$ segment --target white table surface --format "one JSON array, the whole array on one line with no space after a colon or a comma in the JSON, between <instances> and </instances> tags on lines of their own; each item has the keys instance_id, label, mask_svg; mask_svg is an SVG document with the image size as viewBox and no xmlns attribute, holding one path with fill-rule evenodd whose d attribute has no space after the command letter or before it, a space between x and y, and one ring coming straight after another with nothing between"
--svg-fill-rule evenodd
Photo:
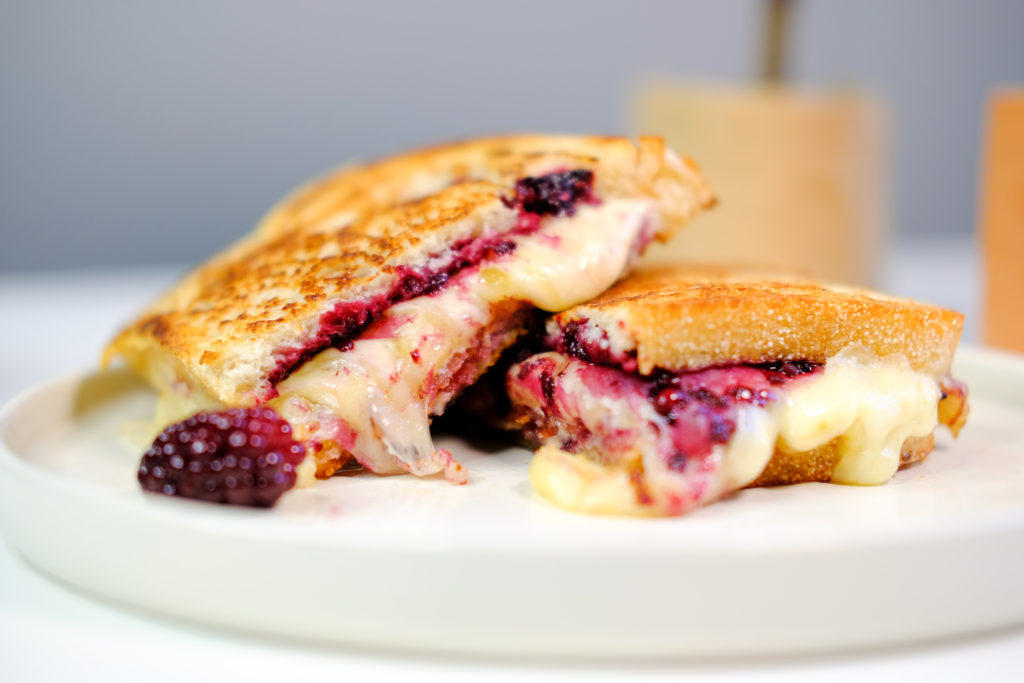
<instances>
[{"instance_id":1,"label":"white table surface","mask_svg":"<svg viewBox=\"0 0 1024 683\"><path fill-rule=\"evenodd\" d=\"M1024 628L917 647L806 658L660 663L600 663L515 660L435 658L401 653L318 647L278 642L174 621L96 600L34 571L12 548L0 541L0 681L127 681L224 680L279 681L324 676L354 681L403 679L420 680L659 680L770 681L867 680L1022 680L1024 665ZM116 327L175 277L179 269L163 268L0 275L0 403L39 381L95 365L98 350ZM965 342L977 340L978 263L970 244L933 244L895 248L886 266L883 287L892 293L917 297L964 311L968 315Z\"/></svg>"}]
</instances>

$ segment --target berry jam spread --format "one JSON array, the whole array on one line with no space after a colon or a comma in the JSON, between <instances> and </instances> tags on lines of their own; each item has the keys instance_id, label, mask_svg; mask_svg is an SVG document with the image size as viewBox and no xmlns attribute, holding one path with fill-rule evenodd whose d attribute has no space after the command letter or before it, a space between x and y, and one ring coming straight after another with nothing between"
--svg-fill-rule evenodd
<instances>
[{"instance_id":1,"label":"berry jam spread","mask_svg":"<svg viewBox=\"0 0 1024 683\"><path fill-rule=\"evenodd\" d=\"M586 319L577 319L561 325L559 334L548 338L547 343L561 353L592 363L617 367L628 373L636 372L638 366L635 349L627 353L613 351L606 331L590 327Z\"/></svg>"},{"instance_id":2,"label":"berry jam spread","mask_svg":"<svg viewBox=\"0 0 1024 683\"><path fill-rule=\"evenodd\" d=\"M541 217L550 216L573 215L579 202L598 203L593 193L594 172L584 169L577 169L551 173L543 176L522 178L516 183L513 197L503 199L506 207L519 210L518 231L532 231L537 228Z\"/></svg>"},{"instance_id":3,"label":"berry jam spread","mask_svg":"<svg viewBox=\"0 0 1024 683\"><path fill-rule=\"evenodd\" d=\"M659 371L653 375L654 383L649 392L649 399L660 414L672 420L676 419L676 414L690 403L695 402L714 408L726 408L734 402L748 403L764 407L772 398L771 387L780 385L798 376L814 372L822 366L808 361L777 361L769 363L719 367L688 373L674 373Z\"/></svg>"},{"instance_id":4,"label":"berry jam spread","mask_svg":"<svg viewBox=\"0 0 1024 683\"><path fill-rule=\"evenodd\" d=\"M544 353L521 362L510 377L510 394L529 397L528 430L542 442L557 433L562 450L577 453L592 450L612 458L628 452L648 439L669 468L681 472L691 463L698 464L711 454L713 446L728 444L736 429L739 410L744 405L764 407L778 398L781 386L819 371L823 365L807 361L787 361L714 367L692 372L669 372L660 370L648 376L578 359L565 359L576 354L563 352L561 363L554 354ZM638 431L636 420L622 418L621 411L628 411L649 426ZM566 345L571 350L575 343L570 339Z\"/></svg>"},{"instance_id":5,"label":"berry jam spread","mask_svg":"<svg viewBox=\"0 0 1024 683\"><path fill-rule=\"evenodd\" d=\"M451 278L463 270L486 260L510 253L515 249L515 242L501 235L462 241L452 247L445 265L432 269L401 266L391 269L399 277L388 293L362 302L341 302L321 318L318 334L305 347L295 347L279 351L277 369L269 376L269 382L274 385L288 377L295 369L324 349L330 347L346 350L351 347L353 339L392 305L423 295L429 295L443 288ZM266 399L273 398L275 394L270 394Z\"/></svg>"},{"instance_id":6,"label":"berry jam spread","mask_svg":"<svg viewBox=\"0 0 1024 683\"><path fill-rule=\"evenodd\" d=\"M217 412L201 412L164 430L144 455L139 468L138 478L143 490L212 502L261 507L272 506L283 493L296 485L296 469L305 456L304 446L293 439L291 426L269 407L245 408Z\"/></svg>"},{"instance_id":7,"label":"berry jam spread","mask_svg":"<svg viewBox=\"0 0 1024 683\"><path fill-rule=\"evenodd\" d=\"M737 408L743 404L764 407L777 398L777 388L795 378L817 372L822 365L805 361L780 361L768 363L715 367L694 372L674 373L659 371L648 380L647 398L658 414L664 417L670 425L675 452L668 457L667 463L670 468L681 471L689 457L700 457L710 453L713 446L728 443L736 428Z\"/></svg>"},{"instance_id":8,"label":"berry jam spread","mask_svg":"<svg viewBox=\"0 0 1024 683\"><path fill-rule=\"evenodd\" d=\"M461 271L487 260L512 253L516 247L515 241L506 234L465 240L454 245L447 252L443 265L426 268L414 268L409 266L383 267L399 276L388 293L365 301L341 303L321 318L317 334L306 345L280 350L277 366L268 379L272 386L287 378L295 369L324 349L330 347L347 350L356 336L392 305L423 295L429 295L443 288L449 280ZM518 209L519 217L511 235L528 234L539 229L541 218L548 216L573 215L578 202L597 203L593 193L593 171L580 169L559 172L537 177L525 177L516 182L514 198L503 198L506 207ZM276 391L263 398L268 400L276 395Z\"/></svg>"}]
</instances>

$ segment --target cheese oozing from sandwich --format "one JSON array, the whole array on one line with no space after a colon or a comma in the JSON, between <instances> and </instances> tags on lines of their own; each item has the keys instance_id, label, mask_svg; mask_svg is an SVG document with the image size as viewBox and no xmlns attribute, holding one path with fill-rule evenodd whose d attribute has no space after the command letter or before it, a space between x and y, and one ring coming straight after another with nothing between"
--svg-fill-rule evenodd
<instances>
[{"instance_id":1,"label":"cheese oozing from sandwich","mask_svg":"<svg viewBox=\"0 0 1024 683\"><path fill-rule=\"evenodd\" d=\"M448 452L435 450L429 434L429 416L439 414L458 391L474 380L516 336L509 331L525 325L524 317L533 306L556 312L597 296L620 278L656 229L657 214L651 201L636 199L612 199L600 204L581 204L573 214L548 217L539 231L516 236L514 250L461 272L438 291L393 305L344 349L332 348L321 351L277 385L278 396L267 403L292 425L298 439L319 444L318 460L351 456L369 470L380 474L409 473L422 476L443 472L453 481L465 482L465 474Z\"/></svg>"},{"instance_id":2,"label":"cheese oozing from sandwich","mask_svg":"<svg viewBox=\"0 0 1024 683\"><path fill-rule=\"evenodd\" d=\"M830 479L838 483L867 485L885 483L900 467L902 446L908 439L930 435L939 422L939 405L944 393L935 378L912 369L906 359L897 355L878 358L860 346L849 346L820 366L806 365L784 377L762 366L728 366L681 374L661 383L621 369L592 364L564 354L547 351L512 367L506 378L514 410L533 438L543 444L531 462L530 479L537 492L557 505L580 512L649 515L679 514L753 483L777 451L802 454L831 444L839 455Z\"/></svg>"}]
</instances>

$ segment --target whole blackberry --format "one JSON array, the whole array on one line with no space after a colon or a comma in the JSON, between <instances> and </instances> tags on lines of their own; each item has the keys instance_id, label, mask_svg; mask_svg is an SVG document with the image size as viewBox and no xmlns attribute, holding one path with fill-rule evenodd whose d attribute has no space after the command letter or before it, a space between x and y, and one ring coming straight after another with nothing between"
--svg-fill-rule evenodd
<instances>
[{"instance_id":1,"label":"whole blackberry","mask_svg":"<svg viewBox=\"0 0 1024 683\"><path fill-rule=\"evenodd\" d=\"M292 427L270 407L243 408L214 412L201 412L166 428L143 456L137 477L143 490L213 502L262 507L272 506L284 492L293 487L296 481L296 468L305 457L304 445L292 439Z\"/></svg>"}]
</instances>

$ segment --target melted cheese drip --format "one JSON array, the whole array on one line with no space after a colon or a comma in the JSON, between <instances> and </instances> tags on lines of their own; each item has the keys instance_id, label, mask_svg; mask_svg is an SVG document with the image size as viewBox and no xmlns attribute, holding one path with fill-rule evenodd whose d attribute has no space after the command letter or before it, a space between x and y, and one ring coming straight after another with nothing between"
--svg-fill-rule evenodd
<instances>
[{"instance_id":1,"label":"melted cheese drip","mask_svg":"<svg viewBox=\"0 0 1024 683\"><path fill-rule=\"evenodd\" d=\"M443 453L436 453L430 440L426 391L435 375L441 372L453 355L473 341L474 331L485 322L486 305L461 281L434 297L422 297L394 305L380 322L366 331L371 337L375 328L391 325L395 328L380 338L358 339L348 351L328 349L318 354L279 385L279 397L270 402L295 428L301 439L316 441L333 440L355 455L362 465L380 474L408 472L421 476L443 471L449 462Z\"/></svg>"},{"instance_id":2,"label":"melted cheese drip","mask_svg":"<svg viewBox=\"0 0 1024 683\"><path fill-rule=\"evenodd\" d=\"M924 436L932 432L938 424L937 404L940 398L940 388L934 379L922 373L914 372L903 357L892 357L879 361L870 361L862 351L846 349L830 361L821 377L810 381L798 383L785 396L778 420L780 446L794 452L806 451L821 446L835 438L840 438L840 458L831 479L838 483L868 485L884 483L898 470L902 443L910 436Z\"/></svg>"},{"instance_id":3,"label":"melted cheese drip","mask_svg":"<svg viewBox=\"0 0 1024 683\"><path fill-rule=\"evenodd\" d=\"M206 410L219 410L224 408L222 403L190 388L187 384L173 379L173 374L168 373L168 379L160 384L164 388L158 395L153 417L149 419L129 420L120 429L121 436L136 449L145 450L154 440L168 425L177 423L198 412Z\"/></svg>"},{"instance_id":4,"label":"melted cheese drip","mask_svg":"<svg viewBox=\"0 0 1024 683\"><path fill-rule=\"evenodd\" d=\"M590 514L649 516L659 514L659 507L639 503L631 484L628 470L605 467L581 455L572 454L553 446L542 446L535 454L530 463L529 474L531 483L536 491L545 498L564 508Z\"/></svg>"},{"instance_id":5,"label":"melted cheese drip","mask_svg":"<svg viewBox=\"0 0 1024 683\"><path fill-rule=\"evenodd\" d=\"M885 483L898 469L902 444L908 437L928 435L938 425L937 406L940 396L939 384L929 376L912 370L904 357L875 358L863 351L850 346L829 360L822 373L796 381L777 400L764 409L748 406L739 409L734 437L724 446L715 446L713 452L721 462L718 475L701 498L704 503L750 483L760 474L778 447L796 453L812 450L839 438L840 459L831 478L836 483L867 485ZM581 512L632 514L664 514L672 511L671 496L689 485L652 454L644 459L644 477L654 499L654 505L638 505L635 491L624 470L598 466L582 455L572 454L547 446L536 454L530 470L531 483L539 493L559 506Z\"/></svg>"},{"instance_id":6,"label":"melted cheese drip","mask_svg":"<svg viewBox=\"0 0 1024 683\"><path fill-rule=\"evenodd\" d=\"M552 312L561 311L594 298L610 287L626 270L635 254L634 245L644 225L653 226L653 216L649 201L614 199L597 206L580 205L574 217L555 219L541 231L519 241L514 256L514 263L502 262L481 269L483 295L492 301L508 298L527 300L537 307Z\"/></svg>"},{"instance_id":7,"label":"melted cheese drip","mask_svg":"<svg viewBox=\"0 0 1024 683\"><path fill-rule=\"evenodd\" d=\"M294 426L298 437L316 441L335 441L369 469L380 474L408 472L422 477L444 471L450 480L465 481L465 475L447 452L435 450L430 438L428 397L435 391L433 384L456 355L476 342L476 333L489 321L494 305L506 299L527 301L540 308L557 311L596 297L622 276L634 255L643 230L656 227L653 203L645 200L610 200L598 206L581 205L573 217L549 218L540 232L518 238L515 252L456 277L443 292L395 304L358 338L349 350L325 349L278 385L279 396L270 403Z\"/></svg>"}]
</instances>

